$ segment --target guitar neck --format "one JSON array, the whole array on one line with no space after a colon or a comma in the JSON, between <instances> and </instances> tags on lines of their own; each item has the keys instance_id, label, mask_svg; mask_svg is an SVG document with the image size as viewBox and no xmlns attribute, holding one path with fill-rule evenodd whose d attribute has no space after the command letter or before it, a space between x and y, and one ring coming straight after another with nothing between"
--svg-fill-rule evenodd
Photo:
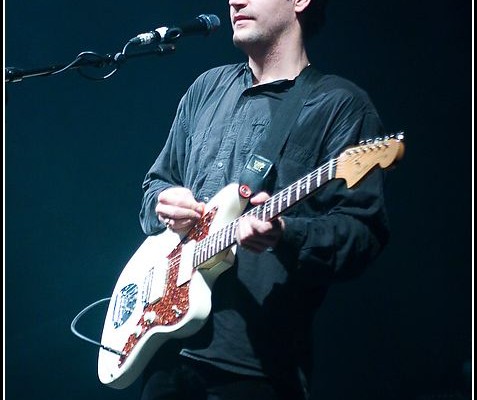
<instances>
[{"instance_id":1,"label":"guitar neck","mask_svg":"<svg viewBox=\"0 0 477 400\"><path fill-rule=\"evenodd\" d=\"M335 177L335 173L336 159L332 159L327 163L274 195L263 204L255 207L244 214L253 216L263 221L270 221L305 198L327 182Z\"/></svg>"},{"instance_id":2,"label":"guitar neck","mask_svg":"<svg viewBox=\"0 0 477 400\"><path fill-rule=\"evenodd\" d=\"M212 233L202 240L197 243L193 260L194 267L198 266L229 247L235 244L236 231L238 223L241 217L246 215L255 217L264 222L272 220L311 194L328 181L335 178L336 174L336 167L337 159L331 159L330 161L310 173L269 198L266 202L251 209L216 232Z\"/></svg>"}]
</instances>

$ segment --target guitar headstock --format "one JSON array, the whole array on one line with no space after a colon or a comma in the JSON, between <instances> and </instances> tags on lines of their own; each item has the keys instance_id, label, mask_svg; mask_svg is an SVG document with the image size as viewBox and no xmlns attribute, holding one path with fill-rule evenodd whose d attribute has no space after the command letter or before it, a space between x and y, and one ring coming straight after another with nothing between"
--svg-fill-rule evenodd
<instances>
[{"instance_id":1,"label":"guitar headstock","mask_svg":"<svg viewBox=\"0 0 477 400\"><path fill-rule=\"evenodd\" d=\"M400 133L373 140L369 140L365 142L360 142L360 145L349 148L342 152L337 159L336 174L336 178L341 178L345 179L348 187L352 187L357 183L369 172L376 166L385 169L389 168L402 158L404 154L404 135L401 131Z\"/></svg>"}]
</instances>

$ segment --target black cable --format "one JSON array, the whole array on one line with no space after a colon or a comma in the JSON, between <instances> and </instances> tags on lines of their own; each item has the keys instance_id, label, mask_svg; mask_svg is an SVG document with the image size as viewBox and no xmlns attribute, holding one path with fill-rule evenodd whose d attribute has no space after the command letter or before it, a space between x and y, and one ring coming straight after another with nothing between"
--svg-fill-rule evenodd
<instances>
[{"instance_id":1,"label":"black cable","mask_svg":"<svg viewBox=\"0 0 477 400\"><path fill-rule=\"evenodd\" d=\"M76 317L72 321L70 326L71 330L75 335L84 340L90 343L100 347L108 351L121 356L126 355L122 351L116 350L104 345L97 341L91 339L81 334L76 330L75 326L80 317L81 317L88 311L92 308L103 302L111 300L110 296L109 298L104 298L97 301L91 304L78 313Z\"/></svg>"}]
</instances>

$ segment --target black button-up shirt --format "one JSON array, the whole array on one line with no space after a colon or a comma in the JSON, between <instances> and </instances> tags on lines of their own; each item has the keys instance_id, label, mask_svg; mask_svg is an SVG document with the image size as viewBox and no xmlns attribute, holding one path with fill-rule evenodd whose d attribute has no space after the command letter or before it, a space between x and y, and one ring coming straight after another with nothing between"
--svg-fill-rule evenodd
<instances>
[{"instance_id":1,"label":"black button-up shirt","mask_svg":"<svg viewBox=\"0 0 477 400\"><path fill-rule=\"evenodd\" d=\"M275 251L253 254L239 248L234 266L218 278L212 293L213 309L206 327L185 342L183 354L196 359L207 361L227 370L252 375L274 374L294 358L291 338L306 325L312 311L322 299L328 285L334 281L356 276L374 259L388 239L388 227L383 196L383 172L378 169L371 173L357 186L349 190L341 179L330 181L314 195L294 207L284 215L286 230ZM266 141L268 136L282 133L269 131L270 122L280 103L286 101L290 86L297 81L280 81L253 87L252 74L246 63L215 68L201 75L182 98L166 144L143 182L144 194L140 220L145 234L156 234L164 229L154 213L158 194L170 186L183 186L191 189L197 200L206 202L228 183L237 182L245 163L260 141ZM345 148L362 140L382 136L382 125L375 109L365 92L349 81L333 75L325 75L314 84L276 167L276 176L269 189L272 195L341 153Z\"/></svg>"}]
</instances>

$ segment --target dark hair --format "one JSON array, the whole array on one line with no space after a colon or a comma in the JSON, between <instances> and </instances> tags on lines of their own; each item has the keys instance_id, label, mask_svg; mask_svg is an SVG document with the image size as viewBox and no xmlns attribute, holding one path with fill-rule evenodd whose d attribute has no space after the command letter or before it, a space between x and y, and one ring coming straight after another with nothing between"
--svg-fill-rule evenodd
<instances>
[{"instance_id":1,"label":"dark hair","mask_svg":"<svg viewBox=\"0 0 477 400\"><path fill-rule=\"evenodd\" d=\"M328 3L328 0L311 0L309 4L306 8L301 15L301 23L303 31L304 38L306 39L317 34L325 23L325 9Z\"/></svg>"}]
</instances>

